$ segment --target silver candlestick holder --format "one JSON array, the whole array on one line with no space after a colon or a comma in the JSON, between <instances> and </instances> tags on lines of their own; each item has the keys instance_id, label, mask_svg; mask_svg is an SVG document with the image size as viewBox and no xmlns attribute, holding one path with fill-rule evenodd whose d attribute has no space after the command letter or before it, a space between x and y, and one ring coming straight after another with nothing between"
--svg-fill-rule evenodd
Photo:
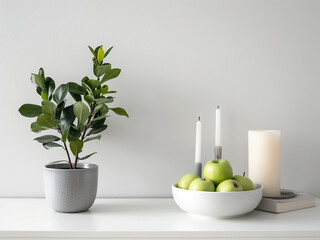
<instances>
[{"instance_id":1,"label":"silver candlestick holder","mask_svg":"<svg viewBox=\"0 0 320 240\"><path fill-rule=\"evenodd\" d=\"M215 158L218 159L222 159L222 146L215 146L214 151L215 149Z\"/></svg>"},{"instance_id":2,"label":"silver candlestick holder","mask_svg":"<svg viewBox=\"0 0 320 240\"><path fill-rule=\"evenodd\" d=\"M202 163L200 162L195 162L194 165L194 174L200 177L201 179L202 175Z\"/></svg>"}]
</instances>

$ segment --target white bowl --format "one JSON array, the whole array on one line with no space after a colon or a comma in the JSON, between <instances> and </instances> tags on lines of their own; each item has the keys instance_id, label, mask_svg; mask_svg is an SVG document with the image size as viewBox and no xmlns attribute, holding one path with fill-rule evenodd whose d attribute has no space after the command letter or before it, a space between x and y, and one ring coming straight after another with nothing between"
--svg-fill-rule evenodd
<instances>
[{"instance_id":1,"label":"white bowl","mask_svg":"<svg viewBox=\"0 0 320 240\"><path fill-rule=\"evenodd\" d=\"M195 214L212 217L220 218L224 218L233 217L241 215L248 213L252 211L257 207L261 200L262 196L263 185L254 182L255 189L250 191L232 192L218 192L196 191L182 189L177 187L177 184L172 185L172 191L173 197L177 205L183 210L190 213Z\"/></svg>"}]
</instances>

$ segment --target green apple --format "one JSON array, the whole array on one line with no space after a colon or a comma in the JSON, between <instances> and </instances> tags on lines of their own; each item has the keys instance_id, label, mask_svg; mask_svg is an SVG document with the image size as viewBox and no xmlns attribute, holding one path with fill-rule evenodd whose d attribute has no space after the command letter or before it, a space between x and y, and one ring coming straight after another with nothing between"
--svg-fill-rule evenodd
<instances>
[{"instance_id":1,"label":"green apple","mask_svg":"<svg viewBox=\"0 0 320 240\"><path fill-rule=\"evenodd\" d=\"M246 177L245 178L245 173L243 173L243 176L237 175L234 176L233 179L241 184L241 185L243 189L243 191L255 190L254 189L254 185L250 178Z\"/></svg>"},{"instance_id":2,"label":"green apple","mask_svg":"<svg viewBox=\"0 0 320 240\"><path fill-rule=\"evenodd\" d=\"M234 180L230 179L229 179L222 182L217 186L216 191L217 192L232 192L243 191L243 189L240 183Z\"/></svg>"},{"instance_id":3,"label":"green apple","mask_svg":"<svg viewBox=\"0 0 320 240\"><path fill-rule=\"evenodd\" d=\"M233 175L233 171L231 165L227 160L223 159L219 159L215 160L212 160L207 162L203 170L203 177L208 180L212 181L215 185L216 186L220 184L222 182L227 179L231 179Z\"/></svg>"},{"instance_id":4,"label":"green apple","mask_svg":"<svg viewBox=\"0 0 320 240\"><path fill-rule=\"evenodd\" d=\"M204 178L198 178L194 180L193 180L190 185L188 189L190 190L199 191L215 191L215 187L213 183L209 180L205 180Z\"/></svg>"},{"instance_id":5,"label":"green apple","mask_svg":"<svg viewBox=\"0 0 320 240\"><path fill-rule=\"evenodd\" d=\"M189 173L189 174L184 175L179 181L178 183L178 187L184 189L188 189L190 184L191 184L192 181L198 178L200 178L200 177L194 174Z\"/></svg>"}]
</instances>

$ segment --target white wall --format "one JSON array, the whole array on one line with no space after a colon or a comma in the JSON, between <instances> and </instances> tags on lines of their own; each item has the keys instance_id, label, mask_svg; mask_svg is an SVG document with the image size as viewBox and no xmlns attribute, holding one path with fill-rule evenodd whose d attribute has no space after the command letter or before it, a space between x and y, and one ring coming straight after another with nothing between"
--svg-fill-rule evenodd
<instances>
[{"instance_id":1,"label":"white wall","mask_svg":"<svg viewBox=\"0 0 320 240\"><path fill-rule=\"evenodd\" d=\"M185 173L192 172L194 156L195 122L200 113L203 117L203 162L213 158L214 110L219 103L222 109L223 156L232 162L235 174L247 171L247 130L252 129L280 129L282 133L281 145L281 168L282 187L310 193L320 197L320 42L320 1L266 1L247 0L243 1L128 0L96 1L0 0L0 57L1 155L0 196L43 196L42 168L46 163L64 158L64 152L58 149L46 150L32 139L38 136L29 130L31 120L20 116L17 110L24 102L40 103L29 78L31 72L36 72L40 66L59 83L70 81L79 81L84 75L91 75L91 55L86 45L115 46L110 57L112 65L124 69L119 78L110 83L112 88L118 91L115 105L125 107L130 115L129 119L113 116L108 119L109 126L101 141L87 144L88 152L99 151L90 161L100 164L99 196L116 197L165 197L171 195L170 185L178 180Z\"/></svg>"}]
</instances>

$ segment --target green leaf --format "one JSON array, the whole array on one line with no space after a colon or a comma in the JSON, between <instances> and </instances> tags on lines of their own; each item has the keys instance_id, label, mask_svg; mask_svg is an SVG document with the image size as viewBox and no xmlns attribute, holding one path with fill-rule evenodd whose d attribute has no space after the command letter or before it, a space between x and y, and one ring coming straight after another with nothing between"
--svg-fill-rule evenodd
<instances>
[{"instance_id":1,"label":"green leaf","mask_svg":"<svg viewBox=\"0 0 320 240\"><path fill-rule=\"evenodd\" d=\"M94 97L90 95L86 95L84 98L86 102L87 101L89 103L93 102L94 101Z\"/></svg>"},{"instance_id":2,"label":"green leaf","mask_svg":"<svg viewBox=\"0 0 320 240\"><path fill-rule=\"evenodd\" d=\"M99 55L98 54L98 51L101 46L102 48L102 45L101 45L97 47L96 47L94 51L95 52L95 56Z\"/></svg>"},{"instance_id":3,"label":"green leaf","mask_svg":"<svg viewBox=\"0 0 320 240\"><path fill-rule=\"evenodd\" d=\"M93 140L97 140L95 139L100 140L101 139L101 135L96 135L98 136L90 137L85 139L84 142L88 142Z\"/></svg>"},{"instance_id":4,"label":"green leaf","mask_svg":"<svg viewBox=\"0 0 320 240\"><path fill-rule=\"evenodd\" d=\"M122 108L118 107L116 108L108 108L111 110L116 113L116 114L121 115L128 117L129 117L129 116L125 110Z\"/></svg>"},{"instance_id":5,"label":"green leaf","mask_svg":"<svg viewBox=\"0 0 320 240\"><path fill-rule=\"evenodd\" d=\"M96 114L94 119L92 119L93 122L96 121L100 120L107 117L106 115L109 111L109 108L104 108L102 109Z\"/></svg>"},{"instance_id":6,"label":"green leaf","mask_svg":"<svg viewBox=\"0 0 320 240\"><path fill-rule=\"evenodd\" d=\"M105 74L111 70L111 65L107 63L104 64L99 66L97 66L94 70L94 72L97 77L101 77L104 73Z\"/></svg>"},{"instance_id":7,"label":"green leaf","mask_svg":"<svg viewBox=\"0 0 320 240\"><path fill-rule=\"evenodd\" d=\"M62 132L66 132L65 131L70 125L72 125L75 119L75 116L73 110L73 105L72 105L63 109L61 115L60 120L60 124Z\"/></svg>"},{"instance_id":8,"label":"green leaf","mask_svg":"<svg viewBox=\"0 0 320 240\"><path fill-rule=\"evenodd\" d=\"M41 88L37 86L36 89L37 93L41 96L42 90Z\"/></svg>"},{"instance_id":9,"label":"green leaf","mask_svg":"<svg viewBox=\"0 0 320 240\"><path fill-rule=\"evenodd\" d=\"M45 90L45 79L41 76L37 74L32 74L31 77L32 81L43 90L44 88Z\"/></svg>"},{"instance_id":10,"label":"green leaf","mask_svg":"<svg viewBox=\"0 0 320 240\"><path fill-rule=\"evenodd\" d=\"M42 114L42 107L38 105L30 104L25 104L21 106L18 111L20 112L20 114L26 117L36 117Z\"/></svg>"},{"instance_id":11,"label":"green leaf","mask_svg":"<svg viewBox=\"0 0 320 240\"><path fill-rule=\"evenodd\" d=\"M108 89L108 85L104 85L101 89L101 93L104 94L108 93L109 87Z\"/></svg>"},{"instance_id":12,"label":"green leaf","mask_svg":"<svg viewBox=\"0 0 320 240\"><path fill-rule=\"evenodd\" d=\"M113 98L114 97L109 97L105 98L101 98L95 99L95 101L99 106L99 104L110 103L114 101Z\"/></svg>"},{"instance_id":13,"label":"green leaf","mask_svg":"<svg viewBox=\"0 0 320 240\"><path fill-rule=\"evenodd\" d=\"M81 124L84 123L88 118L90 114L89 109L83 102L78 102L73 105L73 109L74 113L78 120L80 125Z\"/></svg>"},{"instance_id":14,"label":"green leaf","mask_svg":"<svg viewBox=\"0 0 320 240\"><path fill-rule=\"evenodd\" d=\"M85 90L83 87L78 84L73 82L70 82L68 83L69 89L70 94L71 92L74 93L78 94L83 95Z\"/></svg>"},{"instance_id":15,"label":"green leaf","mask_svg":"<svg viewBox=\"0 0 320 240\"><path fill-rule=\"evenodd\" d=\"M103 61L104 57L104 51L102 46L100 46L98 50L97 57L98 62L101 63Z\"/></svg>"},{"instance_id":16,"label":"green leaf","mask_svg":"<svg viewBox=\"0 0 320 240\"><path fill-rule=\"evenodd\" d=\"M101 91L101 87L100 89L94 90L94 98L100 98Z\"/></svg>"},{"instance_id":17,"label":"green leaf","mask_svg":"<svg viewBox=\"0 0 320 240\"><path fill-rule=\"evenodd\" d=\"M77 139L75 140L70 142L70 148L73 154L76 156L79 154L83 147L83 141L79 140L81 139Z\"/></svg>"},{"instance_id":18,"label":"green leaf","mask_svg":"<svg viewBox=\"0 0 320 240\"><path fill-rule=\"evenodd\" d=\"M106 52L104 56L104 58L108 55L113 48L113 46L109 48Z\"/></svg>"},{"instance_id":19,"label":"green leaf","mask_svg":"<svg viewBox=\"0 0 320 240\"><path fill-rule=\"evenodd\" d=\"M70 95L74 98L74 100L78 102L78 101L82 101L81 95L83 95L85 91L85 88L84 88L78 84L73 82L69 82L68 84L69 90Z\"/></svg>"},{"instance_id":20,"label":"green leaf","mask_svg":"<svg viewBox=\"0 0 320 240\"><path fill-rule=\"evenodd\" d=\"M110 94L117 93L117 91L108 91L107 94Z\"/></svg>"},{"instance_id":21,"label":"green leaf","mask_svg":"<svg viewBox=\"0 0 320 240\"><path fill-rule=\"evenodd\" d=\"M102 119L95 121L93 121L90 125L90 127L97 128L99 126L105 125L104 124L106 120L106 118L102 118Z\"/></svg>"},{"instance_id":22,"label":"green leaf","mask_svg":"<svg viewBox=\"0 0 320 240\"><path fill-rule=\"evenodd\" d=\"M56 119L60 120L61 114L65 106L66 102L66 100L65 100L61 102L57 105L57 107L55 111L55 119Z\"/></svg>"},{"instance_id":23,"label":"green leaf","mask_svg":"<svg viewBox=\"0 0 320 240\"><path fill-rule=\"evenodd\" d=\"M113 69L112 69L106 73L103 77L101 81L101 84L111 79L118 77L121 71L121 69L115 68Z\"/></svg>"},{"instance_id":24,"label":"green leaf","mask_svg":"<svg viewBox=\"0 0 320 240\"><path fill-rule=\"evenodd\" d=\"M57 121L51 118L51 116L46 114L47 115L42 115L38 116L37 120L37 124L40 126L50 128L56 128L57 124Z\"/></svg>"},{"instance_id":25,"label":"green leaf","mask_svg":"<svg viewBox=\"0 0 320 240\"><path fill-rule=\"evenodd\" d=\"M82 101L81 95L76 93L70 92L69 91L70 94L76 102L81 101Z\"/></svg>"},{"instance_id":26,"label":"green leaf","mask_svg":"<svg viewBox=\"0 0 320 240\"><path fill-rule=\"evenodd\" d=\"M99 113L97 112L100 110L106 108L108 108L106 104L99 104L101 105L97 105L94 110L94 113L93 114Z\"/></svg>"},{"instance_id":27,"label":"green leaf","mask_svg":"<svg viewBox=\"0 0 320 240\"><path fill-rule=\"evenodd\" d=\"M35 122L34 121L31 125L31 131L37 133L42 132L40 131L48 130L48 128L41 126L40 126Z\"/></svg>"},{"instance_id":28,"label":"green leaf","mask_svg":"<svg viewBox=\"0 0 320 240\"><path fill-rule=\"evenodd\" d=\"M83 124L78 124L77 127L81 133L83 132L85 125Z\"/></svg>"},{"instance_id":29,"label":"green leaf","mask_svg":"<svg viewBox=\"0 0 320 240\"><path fill-rule=\"evenodd\" d=\"M53 119L55 115L56 106L53 102L46 100L47 101L42 101L42 110L43 114L47 115L46 114L50 115Z\"/></svg>"},{"instance_id":30,"label":"green leaf","mask_svg":"<svg viewBox=\"0 0 320 240\"><path fill-rule=\"evenodd\" d=\"M103 126L93 127L87 135L87 136L91 136L90 135L99 133L103 131L107 128L107 125L101 125Z\"/></svg>"},{"instance_id":31,"label":"green leaf","mask_svg":"<svg viewBox=\"0 0 320 240\"><path fill-rule=\"evenodd\" d=\"M59 137L52 135L43 135L45 136L38 137L33 140L35 140L41 143L46 143L55 141L59 141L60 139Z\"/></svg>"},{"instance_id":32,"label":"green leaf","mask_svg":"<svg viewBox=\"0 0 320 240\"><path fill-rule=\"evenodd\" d=\"M43 90L41 93L41 98L44 100L48 100L48 94Z\"/></svg>"},{"instance_id":33,"label":"green leaf","mask_svg":"<svg viewBox=\"0 0 320 240\"><path fill-rule=\"evenodd\" d=\"M43 147L47 149L49 149L55 147L62 147L63 149L63 146L57 143L53 142L49 142L47 143L43 143Z\"/></svg>"},{"instance_id":34,"label":"green leaf","mask_svg":"<svg viewBox=\"0 0 320 240\"><path fill-rule=\"evenodd\" d=\"M87 83L87 82L89 79L86 75L81 81L81 83Z\"/></svg>"},{"instance_id":35,"label":"green leaf","mask_svg":"<svg viewBox=\"0 0 320 240\"><path fill-rule=\"evenodd\" d=\"M92 58L92 60L94 64L93 63L94 73L95 71L95 67L99 65L99 64L96 58Z\"/></svg>"},{"instance_id":36,"label":"green leaf","mask_svg":"<svg viewBox=\"0 0 320 240\"><path fill-rule=\"evenodd\" d=\"M109 108L104 108L99 111L100 115L105 115L109 112Z\"/></svg>"},{"instance_id":37,"label":"green leaf","mask_svg":"<svg viewBox=\"0 0 320 240\"><path fill-rule=\"evenodd\" d=\"M84 160L88 158L97 153L98 152L93 152L95 153L92 153L83 157L79 158L81 157L77 158L80 160Z\"/></svg>"},{"instance_id":38,"label":"green leaf","mask_svg":"<svg viewBox=\"0 0 320 240\"><path fill-rule=\"evenodd\" d=\"M38 72L38 75L42 77L44 80L45 78L45 74L43 68L40 68Z\"/></svg>"},{"instance_id":39,"label":"green leaf","mask_svg":"<svg viewBox=\"0 0 320 240\"><path fill-rule=\"evenodd\" d=\"M93 119L92 118L92 122L98 121L102 119L104 119L108 116L104 115L102 115L100 116Z\"/></svg>"},{"instance_id":40,"label":"green leaf","mask_svg":"<svg viewBox=\"0 0 320 240\"><path fill-rule=\"evenodd\" d=\"M48 94L48 99L50 100L52 99L52 95L55 89L55 83L53 79L49 77L46 77L45 80L45 89Z\"/></svg>"},{"instance_id":41,"label":"green leaf","mask_svg":"<svg viewBox=\"0 0 320 240\"><path fill-rule=\"evenodd\" d=\"M87 85L93 90L98 87L99 87L101 83L100 82L99 80L90 79L89 81L88 79Z\"/></svg>"},{"instance_id":42,"label":"green leaf","mask_svg":"<svg viewBox=\"0 0 320 240\"><path fill-rule=\"evenodd\" d=\"M69 134L70 126L68 127L67 128L63 133L62 138L63 142L65 142Z\"/></svg>"},{"instance_id":43,"label":"green leaf","mask_svg":"<svg viewBox=\"0 0 320 240\"><path fill-rule=\"evenodd\" d=\"M91 89L86 83L82 82L82 86L86 89L86 91L88 94L93 96L93 93Z\"/></svg>"},{"instance_id":44,"label":"green leaf","mask_svg":"<svg viewBox=\"0 0 320 240\"><path fill-rule=\"evenodd\" d=\"M92 53L94 57L96 57L95 53L92 47L90 46L88 46L88 47Z\"/></svg>"},{"instance_id":45,"label":"green leaf","mask_svg":"<svg viewBox=\"0 0 320 240\"><path fill-rule=\"evenodd\" d=\"M63 84L59 86L54 93L53 96L54 101L58 104L64 100L68 92L69 88L67 84Z\"/></svg>"},{"instance_id":46,"label":"green leaf","mask_svg":"<svg viewBox=\"0 0 320 240\"><path fill-rule=\"evenodd\" d=\"M79 130L76 126L70 126L68 137L67 137L69 141L73 141L77 139L81 136L81 132Z\"/></svg>"}]
</instances>

